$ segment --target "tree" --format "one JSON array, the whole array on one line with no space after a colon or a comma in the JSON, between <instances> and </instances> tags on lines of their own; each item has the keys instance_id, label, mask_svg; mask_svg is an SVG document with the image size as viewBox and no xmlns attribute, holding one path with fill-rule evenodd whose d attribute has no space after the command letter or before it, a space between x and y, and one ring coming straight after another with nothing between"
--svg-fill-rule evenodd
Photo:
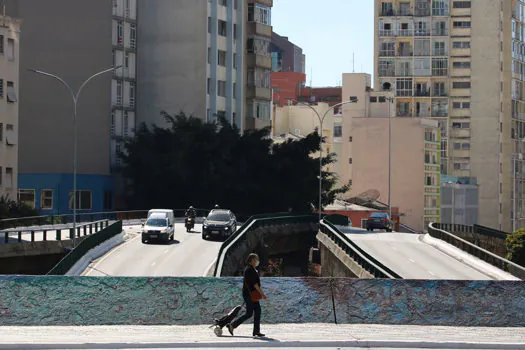
<instances>
[{"instance_id":1,"label":"tree","mask_svg":"<svg viewBox=\"0 0 525 350\"><path fill-rule=\"evenodd\" d=\"M231 209L242 217L258 213L287 211L290 207L297 211L310 210L310 203L317 203L318 189L319 159L313 157L319 150L319 135L315 132L298 141L290 141L280 144L272 144L269 128L247 131L242 134L238 128L221 119L216 123L206 123L197 118L188 117L183 113L173 116L163 113L169 125L167 129L141 125L133 138L125 143L124 152L119 155L123 161L123 174L130 182L128 206L134 208L164 207L181 209L191 205L200 208L209 208L218 203L221 207ZM333 173L323 171L323 203L332 202L337 193L346 192L347 188L334 188L337 180ZM336 160L331 153L323 159L323 164L329 165Z\"/></svg>"},{"instance_id":2,"label":"tree","mask_svg":"<svg viewBox=\"0 0 525 350\"><path fill-rule=\"evenodd\" d=\"M30 207L23 203L15 201L11 199L6 195L2 195L0 198L0 220L15 218L32 217L38 216L39 212L35 209ZM33 223L32 219L28 221L26 219L25 224L29 225ZM1 228L9 227L9 224L2 224L0 227Z\"/></svg>"},{"instance_id":3,"label":"tree","mask_svg":"<svg viewBox=\"0 0 525 350\"><path fill-rule=\"evenodd\" d=\"M506 245L507 251L506 258L511 261L517 264L525 267L525 229L522 228L518 230L507 236L506 241Z\"/></svg>"}]
</instances>

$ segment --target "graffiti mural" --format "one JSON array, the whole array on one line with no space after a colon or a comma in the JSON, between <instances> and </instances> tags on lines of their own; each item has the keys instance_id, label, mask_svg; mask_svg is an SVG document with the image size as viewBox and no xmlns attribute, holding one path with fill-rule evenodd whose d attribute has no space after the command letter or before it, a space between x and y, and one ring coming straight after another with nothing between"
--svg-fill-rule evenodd
<instances>
[{"instance_id":1,"label":"graffiti mural","mask_svg":"<svg viewBox=\"0 0 525 350\"><path fill-rule=\"evenodd\" d=\"M474 326L525 326L525 282L457 281L414 281L406 280L299 278L263 278L262 283L268 297L262 304L263 313L262 318L263 323L333 323L336 316L339 323L355 323ZM100 277L14 277L0 277L0 326L15 325L27 326L40 325L162 325L212 324L213 318L221 316L235 306L243 303L241 296L242 280L238 278L132 278Z\"/></svg>"}]
</instances>

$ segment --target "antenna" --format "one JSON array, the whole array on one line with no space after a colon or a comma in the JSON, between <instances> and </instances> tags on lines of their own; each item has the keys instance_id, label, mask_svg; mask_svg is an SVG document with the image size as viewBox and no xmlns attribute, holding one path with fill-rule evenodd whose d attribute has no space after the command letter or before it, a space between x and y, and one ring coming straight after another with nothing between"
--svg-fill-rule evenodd
<instances>
[{"instance_id":1,"label":"antenna","mask_svg":"<svg viewBox=\"0 0 525 350\"><path fill-rule=\"evenodd\" d=\"M312 87L313 79L313 68L311 68L310 83L310 87Z\"/></svg>"},{"instance_id":2,"label":"antenna","mask_svg":"<svg viewBox=\"0 0 525 350\"><path fill-rule=\"evenodd\" d=\"M352 65L353 65L352 72L355 73L355 52L353 52Z\"/></svg>"}]
</instances>

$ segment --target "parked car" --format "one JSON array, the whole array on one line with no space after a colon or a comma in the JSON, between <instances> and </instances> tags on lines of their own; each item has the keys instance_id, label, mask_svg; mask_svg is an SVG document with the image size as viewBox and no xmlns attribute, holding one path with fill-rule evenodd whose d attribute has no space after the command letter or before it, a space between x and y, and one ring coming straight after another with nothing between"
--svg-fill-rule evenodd
<instances>
[{"instance_id":1,"label":"parked car","mask_svg":"<svg viewBox=\"0 0 525 350\"><path fill-rule=\"evenodd\" d=\"M366 226L367 231L372 231L375 229L383 229L387 231L388 232L392 232L392 221L390 217L387 213L379 212L375 212L371 214L370 215L367 221Z\"/></svg>"},{"instance_id":2,"label":"parked car","mask_svg":"<svg viewBox=\"0 0 525 350\"><path fill-rule=\"evenodd\" d=\"M142 234L142 243L150 242L154 240L162 241L166 243L174 240L174 223L166 213L152 213L143 225Z\"/></svg>"},{"instance_id":3,"label":"parked car","mask_svg":"<svg viewBox=\"0 0 525 350\"><path fill-rule=\"evenodd\" d=\"M232 233L236 231L237 227L237 221L235 216L232 211L223 209L213 209L204 221L202 231L202 238L205 239L212 236L217 236L223 238L229 237Z\"/></svg>"}]
</instances>

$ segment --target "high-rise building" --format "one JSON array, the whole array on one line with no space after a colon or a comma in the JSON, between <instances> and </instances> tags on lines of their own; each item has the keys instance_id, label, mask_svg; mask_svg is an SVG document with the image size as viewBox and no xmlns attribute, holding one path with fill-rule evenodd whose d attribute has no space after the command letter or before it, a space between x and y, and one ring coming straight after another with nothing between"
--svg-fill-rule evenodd
<instances>
[{"instance_id":1,"label":"high-rise building","mask_svg":"<svg viewBox=\"0 0 525 350\"><path fill-rule=\"evenodd\" d=\"M181 112L211 121L220 116L243 129L248 129L269 125L270 121L271 88L270 83L271 59L270 53L272 0L212 0L206 1L184 0L139 0L140 17L138 31L140 45L138 51L138 91L138 123L166 125L161 115L162 111L174 114Z\"/></svg>"},{"instance_id":2,"label":"high-rise building","mask_svg":"<svg viewBox=\"0 0 525 350\"><path fill-rule=\"evenodd\" d=\"M136 7L136 0L91 1L77 0L50 0L42 1L20 0L6 0L7 13L23 20L23 30L20 35L20 86L19 139L19 193L26 203L31 203L44 214L71 213L73 205L73 157L74 131L72 99L66 88L53 79L27 71L34 69L56 74L69 83L74 90L78 89L82 82L93 74L116 65L123 65L122 69L96 77L85 87L79 100L77 121L78 139L78 197L79 213L114 209L115 199L115 180L112 169L119 164L116 155L123 139L132 135L134 130L135 90Z\"/></svg>"},{"instance_id":3,"label":"high-rise building","mask_svg":"<svg viewBox=\"0 0 525 350\"><path fill-rule=\"evenodd\" d=\"M19 78L19 49L20 21L3 15L0 18L0 196L8 196L10 199L17 200L18 151L18 137L19 125L18 118L19 104L18 100Z\"/></svg>"},{"instance_id":4,"label":"high-rise building","mask_svg":"<svg viewBox=\"0 0 525 350\"><path fill-rule=\"evenodd\" d=\"M272 72L292 72L305 74L305 57L302 48L289 41L288 37L281 36L273 31L271 38Z\"/></svg>"},{"instance_id":5,"label":"high-rise building","mask_svg":"<svg viewBox=\"0 0 525 350\"><path fill-rule=\"evenodd\" d=\"M439 121L442 135L442 174L460 177L476 177L479 185L479 224L507 231L525 226L525 139L525 95L524 91L525 67L523 54L525 47L525 3L521 0L478 0L474 1L454 0L375 0L375 87L391 86L395 91L395 107L397 117L429 117Z\"/></svg>"}]
</instances>

